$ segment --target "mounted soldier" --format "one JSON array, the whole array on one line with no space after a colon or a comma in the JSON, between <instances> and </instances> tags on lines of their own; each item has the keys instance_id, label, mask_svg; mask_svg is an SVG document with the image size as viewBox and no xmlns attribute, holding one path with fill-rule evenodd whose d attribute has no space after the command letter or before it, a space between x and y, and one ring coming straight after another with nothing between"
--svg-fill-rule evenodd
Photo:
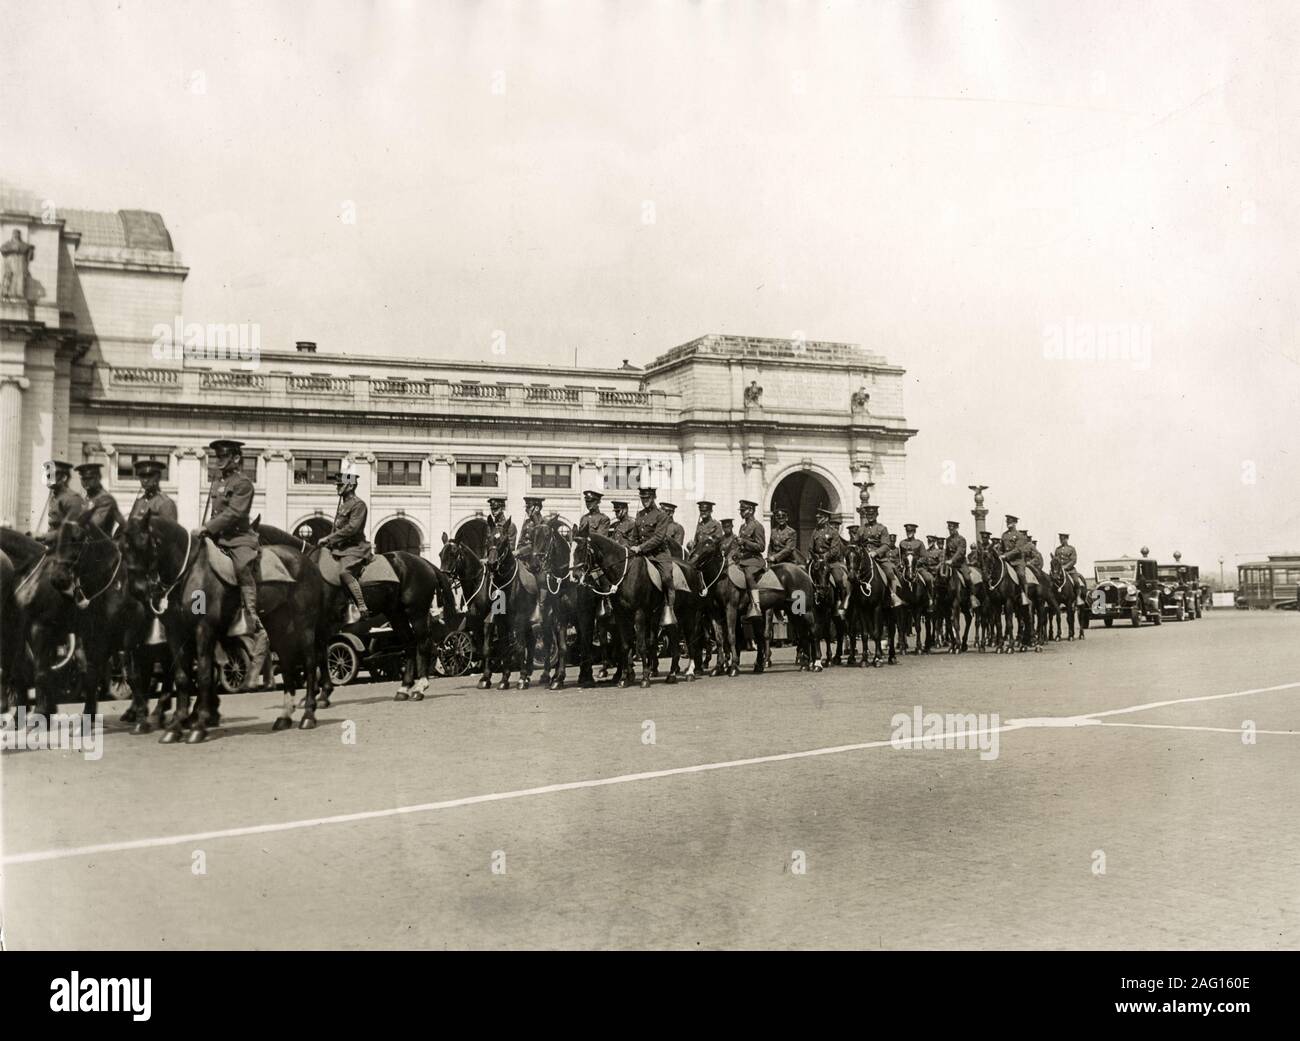
<instances>
[{"instance_id":1,"label":"mounted soldier","mask_svg":"<svg viewBox=\"0 0 1300 1041\"><path fill-rule=\"evenodd\" d=\"M719 546L723 561L732 562L735 554L735 543L734 522L733 518L724 518L719 521L721 528L721 534Z\"/></svg>"},{"instance_id":2,"label":"mounted soldier","mask_svg":"<svg viewBox=\"0 0 1300 1041\"><path fill-rule=\"evenodd\" d=\"M318 540L318 544L332 554L340 566L340 578L351 596L362 618L368 617L370 612L365 600L359 580L360 574L375 555L366 537L368 506L355 493L359 476L355 472L343 471L334 475L339 500L332 532Z\"/></svg>"},{"instance_id":3,"label":"mounted soldier","mask_svg":"<svg viewBox=\"0 0 1300 1041\"><path fill-rule=\"evenodd\" d=\"M535 496L525 496L524 501L526 515L519 532L518 542L515 548L517 557L535 574L538 570L533 549L533 532L543 521L543 512L544 498Z\"/></svg>"},{"instance_id":4,"label":"mounted soldier","mask_svg":"<svg viewBox=\"0 0 1300 1041\"><path fill-rule=\"evenodd\" d=\"M1059 545L1053 549L1053 558L1061 570L1073 578L1077 576L1077 551L1069 542L1069 533L1058 533Z\"/></svg>"},{"instance_id":5,"label":"mounted soldier","mask_svg":"<svg viewBox=\"0 0 1300 1041\"><path fill-rule=\"evenodd\" d=\"M875 559L885 575L890 592L892 607L906 606L898 591L898 579L892 555L896 548L891 545L888 529L878 521L879 507L873 504L867 504L859 509L863 522L855 536L855 542L864 548L867 554Z\"/></svg>"},{"instance_id":6,"label":"mounted soldier","mask_svg":"<svg viewBox=\"0 0 1300 1041\"><path fill-rule=\"evenodd\" d=\"M805 565L805 560L797 545L798 533L788 522L788 512L783 509L776 509L773 515L773 527L768 544L768 565L786 563Z\"/></svg>"},{"instance_id":7,"label":"mounted soldier","mask_svg":"<svg viewBox=\"0 0 1300 1041\"><path fill-rule=\"evenodd\" d=\"M143 459L136 462L134 470L141 486L141 492L132 505L128 521L140 521L149 516L155 516L177 523L178 515L176 504L159 487L164 464L156 460Z\"/></svg>"},{"instance_id":8,"label":"mounted soldier","mask_svg":"<svg viewBox=\"0 0 1300 1041\"><path fill-rule=\"evenodd\" d=\"M816 512L817 522L810 545L810 573L816 585L821 583L827 565L844 560L844 544L834 520L832 511L826 507L819 507Z\"/></svg>"},{"instance_id":9,"label":"mounted soldier","mask_svg":"<svg viewBox=\"0 0 1300 1041\"><path fill-rule=\"evenodd\" d=\"M668 519L667 532L667 538L675 543L683 555L685 548L685 528L674 519L676 504L664 502L659 504L659 508L665 513Z\"/></svg>"},{"instance_id":10,"label":"mounted soldier","mask_svg":"<svg viewBox=\"0 0 1300 1041\"><path fill-rule=\"evenodd\" d=\"M691 544L692 549L704 537L709 537L721 543L723 536L722 525L712 514L715 503L709 500L698 500L697 505L699 516Z\"/></svg>"},{"instance_id":11,"label":"mounted soldier","mask_svg":"<svg viewBox=\"0 0 1300 1041\"><path fill-rule=\"evenodd\" d=\"M494 539L503 538L507 540L513 552L517 539L517 531L514 523L505 510L506 498L498 496L493 496L488 499L489 512L486 521L489 537Z\"/></svg>"},{"instance_id":12,"label":"mounted soldier","mask_svg":"<svg viewBox=\"0 0 1300 1041\"><path fill-rule=\"evenodd\" d=\"M735 561L741 568L745 575L747 587L750 594L750 606L746 613L745 618L761 617L760 595L757 584L768 565L762 553L766 545L766 533L762 524L756 518L757 503L750 500L739 500L742 522L736 536L735 549Z\"/></svg>"},{"instance_id":13,"label":"mounted soldier","mask_svg":"<svg viewBox=\"0 0 1300 1041\"><path fill-rule=\"evenodd\" d=\"M939 568L945 559L943 546L944 540L942 536L932 534L927 536L927 544L925 552L925 561L927 570L933 575L938 573Z\"/></svg>"},{"instance_id":14,"label":"mounted soldier","mask_svg":"<svg viewBox=\"0 0 1300 1041\"><path fill-rule=\"evenodd\" d=\"M1021 532L1017 530L1018 517L1009 514L1005 516L1007 527L1000 539L1000 551L1003 560L1012 565L1020 585L1022 605L1027 605L1029 601L1025 588L1026 579L1025 570L1025 562L1027 554L1027 542Z\"/></svg>"},{"instance_id":15,"label":"mounted soldier","mask_svg":"<svg viewBox=\"0 0 1300 1041\"><path fill-rule=\"evenodd\" d=\"M580 518L576 527L578 536L594 534L610 536L611 520L601 512L602 492L589 490L583 493L586 511Z\"/></svg>"},{"instance_id":16,"label":"mounted soldier","mask_svg":"<svg viewBox=\"0 0 1300 1041\"><path fill-rule=\"evenodd\" d=\"M107 536L112 537L114 531L125 523L115 498L102 486L102 468L100 463L83 463L76 467L88 504L87 512L78 520L82 523L95 526Z\"/></svg>"},{"instance_id":17,"label":"mounted soldier","mask_svg":"<svg viewBox=\"0 0 1300 1041\"><path fill-rule=\"evenodd\" d=\"M625 545L631 545L634 540L635 522L629 515L627 502L622 500L611 500L614 511L614 519L611 524L610 533L613 538Z\"/></svg>"},{"instance_id":18,"label":"mounted soldier","mask_svg":"<svg viewBox=\"0 0 1300 1041\"><path fill-rule=\"evenodd\" d=\"M672 592L674 588L672 558L667 544L668 530L668 516L656 504L656 489L642 485L639 492L642 507L634 521L633 544L628 548L631 555L645 557L648 563L653 563L658 570L661 579L666 608L670 605Z\"/></svg>"},{"instance_id":19,"label":"mounted soldier","mask_svg":"<svg viewBox=\"0 0 1300 1041\"><path fill-rule=\"evenodd\" d=\"M919 572L927 585L932 584L932 576L929 571L925 544L916 536L917 524L913 523L904 524L905 532L905 537L898 545L900 562L910 553L913 559L913 567Z\"/></svg>"},{"instance_id":20,"label":"mounted soldier","mask_svg":"<svg viewBox=\"0 0 1300 1041\"><path fill-rule=\"evenodd\" d=\"M47 545L51 544L65 520L78 518L87 507L87 501L69 486L73 465L67 462L51 460L43 464L45 482L49 490L48 501L48 531L36 537Z\"/></svg>"},{"instance_id":21,"label":"mounted soldier","mask_svg":"<svg viewBox=\"0 0 1300 1041\"><path fill-rule=\"evenodd\" d=\"M1036 540L1031 536L1029 532L1025 531L1022 534L1027 544L1025 551L1025 555L1026 563L1034 568L1039 572L1043 570L1044 558L1041 552L1038 548Z\"/></svg>"},{"instance_id":22,"label":"mounted soldier","mask_svg":"<svg viewBox=\"0 0 1300 1041\"><path fill-rule=\"evenodd\" d=\"M979 584L971 570L966 540L959 532L959 521L949 520L947 524L949 533L944 545L943 554L946 563L962 575L971 591L971 606L976 609L979 605Z\"/></svg>"},{"instance_id":23,"label":"mounted soldier","mask_svg":"<svg viewBox=\"0 0 1300 1041\"><path fill-rule=\"evenodd\" d=\"M250 689L260 676L269 653L269 639L258 614L258 584L260 580L260 549L257 535L251 528L250 517L254 494L253 482L243 473L242 441L218 438L208 445L216 458L218 473L210 488L205 515L212 514L191 534L195 539L209 538L231 558L242 600L244 631L253 637L250 661L246 669L245 688ZM242 635L237 621L228 635Z\"/></svg>"}]
</instances>

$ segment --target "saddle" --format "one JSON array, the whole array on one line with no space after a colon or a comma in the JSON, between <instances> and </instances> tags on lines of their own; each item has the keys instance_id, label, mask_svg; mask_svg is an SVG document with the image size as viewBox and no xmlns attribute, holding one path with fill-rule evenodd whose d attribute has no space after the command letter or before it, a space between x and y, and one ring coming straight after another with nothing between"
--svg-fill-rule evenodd
<instances>
[{"instance_id":1,"label":"saddle","mask_svg":"<svg viewBox=\"0 0 1300 1041\"><path fill-rule=\"evenodd\" d=\"M765 589L777 592L784 592L784 588L772 570L766 569L752 587L761 590ZM729 564L727 570L729 580L739 589L752 588L743 569L738 564Z\"/></svg>"},{"instance_id":2,"label":"saddle","mask_svg":"<svg viewBox=\"0 0 1300 1041\"><path fill-rule=\"evenodd\" d=\"M685 574L677 561L673 560L672 569L673 582L675 590L689 590L690 586ZM662 592L662 581L658 567L650 565L647 570L656 589Z\"/></svg>"},{"instance_id":3,"label":"saddle","mask_svg":"<svg viewBox=\"0 0 1300 1041\"><path fill-rule=\"evenodd\" d=\"M233 559L211 540L205 539L204 542L209 568L223 584L233 587L238 585ZM261 547L259 561L260 583L293 583L297 580L291 575L278 555L274 553L272 547Z\"/></svg>"},{"instance_id":4,"label":"saddle","mask_svg":"<svg viewBox=\"0 0 1300 1041\"><path fill-rule=\"evenodd\" d=\"M367 564L363 570L359 580L362 585L369 585L385 583L399 583L400 579L385 556L379 555ZM320 553L318 560L318 568L323 578L329 585L337 587L341 584L341 574L342 568L336 557L327 548Z\"/></svg>"}]
</instances>

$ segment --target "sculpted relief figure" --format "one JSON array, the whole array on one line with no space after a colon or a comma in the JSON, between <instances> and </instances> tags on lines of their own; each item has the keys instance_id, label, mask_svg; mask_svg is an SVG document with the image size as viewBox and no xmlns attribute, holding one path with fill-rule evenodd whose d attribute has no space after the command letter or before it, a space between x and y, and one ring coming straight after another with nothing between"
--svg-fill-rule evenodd
<instances>
[{"instance_id":1,"label":"sculpted relief figure","mask_svg":"<svg viewBox=\"0 0 1300 1041\"><path fill-rule=\"evenodd\" d=\"M857 411L866 409L869 401L870 395L864 385L853 393L851 399L851 409Z\"/></svg>"},{"instance_id":2,"label":"sculpted relief figure","mask_svg":"<svg viewBox=\"0 0 1300 1041\"><path fill-rule=\"evenodd\" d=\"M28 266L34 254L34 246L24 241L20 230L14 230L10 240L0 245L0 255L3 259L3 274L0 283L0 297L27 299L28 273Z\"/></svg>"},{"instance_id":3,"label":"sculpted relief figure","mask_svg":"<svg viewBox=\"0 0 1300 1041\"><path fill-rule=\"evenodd\" d=\"M754 380L745 388L744 395L744 401L747 406L760 406L763 392L763 388Z\"/></svg>"}]
</instances>

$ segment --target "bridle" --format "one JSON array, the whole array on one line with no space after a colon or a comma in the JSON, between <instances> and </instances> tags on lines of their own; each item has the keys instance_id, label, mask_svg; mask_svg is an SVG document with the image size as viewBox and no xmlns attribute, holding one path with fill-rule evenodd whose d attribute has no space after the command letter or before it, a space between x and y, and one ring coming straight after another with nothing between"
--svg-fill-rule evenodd
<instances>
[{"instance_id":1,"label":"bridle","mask_svg":"<svg viewBox=\"0 0 1300 1041\"><path fill-rule=\"evenodd\" d=\"M193 536L191 529L186 528L186 548L179 571L175 577L162 591L157 604L151 602L150 606L156 615L161 615L167 610L169 594L188 572L192 564L191 555L193 548ZM163 582L160 573L157 578L160 586Z\"/></svg>"}]
</instances>

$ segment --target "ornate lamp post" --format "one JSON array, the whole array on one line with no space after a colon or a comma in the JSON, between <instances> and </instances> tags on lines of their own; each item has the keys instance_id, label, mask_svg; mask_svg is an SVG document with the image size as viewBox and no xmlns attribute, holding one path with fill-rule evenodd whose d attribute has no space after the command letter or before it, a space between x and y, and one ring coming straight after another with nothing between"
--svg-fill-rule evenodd
<instances>
[{"instance_id":1,"label":"ornate lamp post","mask_svg":"<svg viewBox=\"0 0 1300 1041\"><path fill-rule=\"evenodd\" d=\"M975 530L977 539L986 529L986 519L988 511L984 504L983 492L990 486L976 485L968 486L974 493L975 508L971 511L975 519Z\"/></svg>"}]
</instances>

